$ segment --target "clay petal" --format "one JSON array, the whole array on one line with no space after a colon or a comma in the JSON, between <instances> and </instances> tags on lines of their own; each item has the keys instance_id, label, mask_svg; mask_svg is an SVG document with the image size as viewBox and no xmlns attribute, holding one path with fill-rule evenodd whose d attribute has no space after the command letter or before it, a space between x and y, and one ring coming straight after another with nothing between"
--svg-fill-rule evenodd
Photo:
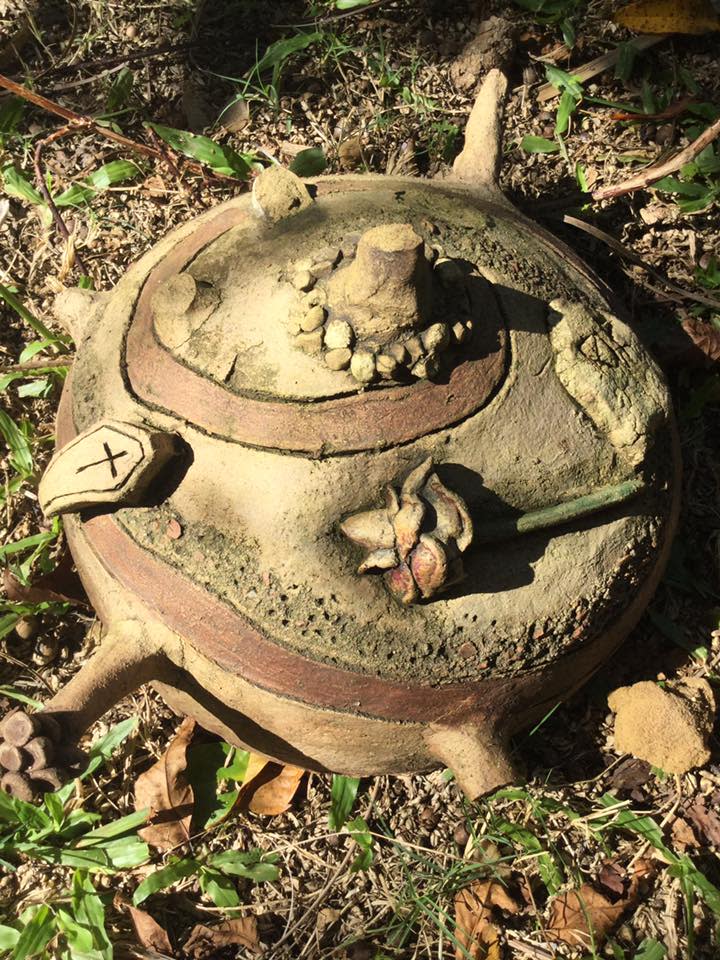
<instances>
[{"instance_id":1,"label":"clay petal","mask_svg":"<svg viewBox=\"0 0 720 960\"><path fill-rule=\"evenodd\" d=\"M432 458L428 458L409 473L402 485L401 492L401 502L404 502L407 497L418 493L427 479L433 467L433 462Z\"/></svg>"},{"instance_id":2,"label":"clay petal","mask_svg":"<svg viewBox=\"0 0 720 960\"><path fill-rule=\"evenodd\" d=\"M421 501L416 496L403 498L402 506L393 519L392 526L394 530L396 546L401 560L405 561L408 555L418 542L421 527L426 511Z\"/></svg>"},{"instance_id":3,"label":"clay petal","mask_svg":"<svg viewBox=\"0 0 720 960\"><path fill-rule=\"evenodd\" d=\"M404 605L408 605L416 601L419 595L418 590L409 567L404 563L402 563L386 573L384 577L387 587L396 599Z\"/></svg>"},{"instance_id":4,"label":"clay petal","mask_svg":"<svg viewBox=\"0 0 720 960\"><path fill-rule=\"evenodd\" d=\"M423 534L418 545L412 553L410 560L411 572L423 597L428 599L446 584L448 568L447 556L441 543L431 535Z\"/></svg>"},{"instance_id":5,"label":"clay petal","mask_svg":"<svg viewBox=\"0 0 720 960\"><path fill-rule=\"evenodd\" d=\"M452 538L461 552L465 551L472 541L473 533L473 527L472 520L464 500L457 494L446 487L436 474L432 474L425 486L423 494L436 511L437 519L436 536L446 543Z\"/></svg>"},{"instance_id":6,"label":"clay petal","mask_svg":"<svg viewBox=\"0 0 720 960\"><path fill-rule=\"evenodd\" d=\"M386 488L386 510L389 520L393 519L400 509L400 503L398 495L395 489L390 484Z\"/></svg>"},{"instance_id":7,"label":"clay petal","mask_svg":"<svg viewBox=\"0 0 720 960\"><path fill-rule=\"evenodd\" d=\"M382 548L390 548L394 546L395 538L392 525L388 519L385 510L379 509L359 513L345 519L340 525L340 529L348 539L370 550L376 550Z\"/></svg>"},{"instance_id":8,"label":"clay petal","mask_svg":"<svg viewBox=\"0 0 720 960\"><path fill-rule=\"evenodd\" d=\"M399 558L397 552L394 548L384 548L374 551L367 556L360 565L357 572L361 574L391 569L399 563Z\"/></svg>"}]
</instances>

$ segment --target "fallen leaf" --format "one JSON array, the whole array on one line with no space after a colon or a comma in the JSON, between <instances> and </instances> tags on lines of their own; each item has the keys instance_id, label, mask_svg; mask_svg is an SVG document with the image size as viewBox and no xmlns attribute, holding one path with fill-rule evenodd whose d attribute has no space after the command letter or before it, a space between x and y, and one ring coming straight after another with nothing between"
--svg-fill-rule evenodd
<instances>
[{"instance_id":1,"label":"fallen leaf","mask_svg":"<svg viewBox=\"0 0 720 960\"><path fill-rule=\"evenodd\" d=\"M229 132L233 133L238 132L246 127L250 121L250 108L248 102L241 98L233 100L225 107L220 116L219 123Z\"/></svg>"},{"instance_id":2,"label":"fallen leaf","mask_svg":"<svg viewBox=\"0 0 720 960\"><path fill-rule=\"evenodd\" d=\"M720 361L720 330L710 323L702 321L696 318L685 318L682 323L682 328L699 350L711 361L716 362Z\"/></svg>"},{"instance_id":3,"label":"fallen leaf","mask_svg":"<svg viewBox=\"0 0 720 960\"><path fill-rule=\"evenodd\" d=\"M626 871L621 866L614 862L608 862L602 865L598 877L598 883L602 890L608 897L613 902L626 895L630 880Z\"/></svg>"},{"instance_id":4,"label":"fallen leaf","mask_svg":"<svg viewBox=\"0 0 720 960\"><path fill-rule=\"evenodd\" d=\"M715 846L720 846L720 816L708 807L703 799L698 799L684 811L686 817L690 820L699 836L706 841Z\"/></svg>"},{"instance_id":5,"label":"fallen leaf","mask_svg":"<svg viewBox=\"0 0 720 960\"><path fill-rule=\"evenodd\" d=\"M363 158L363 145L362 136L356 135L343 140L338 147L338 158L341 166L345 169L351 169L361 165Z\"/></svg>"},{"instance_id":6,"label":"fallen leaf","mask_svg":"<svg viewBox=\"0 0 720 960\"><path fill-rule=\"evenodd\" d=\"M215 926L211 927L201 924L196 925L192 930L189 937L184 946L185 953L194 960L203 960L217 956L217 951L224 947L231 946L241 946L255 953L259 953L259 944L257 930L257 922L254 915L225 921Z\"/></svg>"},{"instance_id":7,"label":"fallen leaf","mask_svg":"<svg viewBox=\"0 0 720 960\"><path fill-rule=\"evenodd\" d=\"M687 821L680 817L673 820L671 830L674 848L678 853L682 853L689 848L697 848L699 845L693 829Z\"/></svg>"},{"instance_id":8,"label":"fallen leaf","mask_svg":"<svg viewBox=\"0 0 720 960\"><path fill-rule=\"evenodd\" d=\"M652 775L651 765L645 761L635 758L629 758L619 764L612 773L611 780L612 787L616 790L630 793L633 799L642 799L643 795L639 788L645 785L650 779Z\"/></svg>"},{"instance_id":9,"label":"fallen leaf","mask_svg":"<svg viewBox=\"0 0 720 960\"><path fill-rule=\"evenodd\" d=\"M720 17L714 9L711 0L685 0L681 3L676 0L636 0L613 14L612 19L617 23L635 32L647 34L659 34L676 33L697 35L713 31L720 30Z\"/></svg>"},{"instance_id":10,"label":"fallen leaf","mask_svg":"<svg viewBox=\"0 0 720 960\"><path fill-rule=\"evenodd\" d=\"M562 941L571 945L587 948L591 945L599 947L624 914L637 902L642 881L651 875L655 868L651 861L641 859L637 861L625 895L613 901L587 882L578 890L572 890L554 897L550 903L550 915L546 932L548 939Z\"/></svg>"},{"instance_id":11,"label":"fallen leaf","mask_svg":"<svg viewBox=\"0 0 720 960\"><path fill-rule=\"evenodd\" d=\"M455 912L456 960L500 960L499 930L494 921L501 910L514 915L520 909L501 884L493 880L475 882L457 893L455 899Z\"/></svg>"},{"instance_id":12,"label":"fallen leaf","mask_svg":"<svg viewBox=\"0 0 720 960\"><path fill-rule=\"evenodd\" d=\"M305 770L291 765L282 765L255 754L251 754L246 774L235 805L235 810L248 810L255 813L272 816L285 812L289 807L298 787Z\"/></svg>"},{"instance_id":13,"label":"fallen leaf","mask_svg":"<svg viewBox=\"0 0 720 960\"><path fill-rule=\"evenodd\" d=\"M150 823L137 832L146 842L162 850L171 849L189 838L194 798L192 788L186 779L187 753L195 728L195 720L185 718L164 755L148 770L139 776L135 785L135 806L137 810L150 808Z\"/></svg>"},{"instance_id":14,"label":"fallen leaf","mask_svg":"<svg viewBox=\"0 0 720 960\"><path fill-rule=\"evenodd\" d=\"M148 913L130 905L128 909L139 944L145 948L167 956L173 957L174 953L167 933L161 925Z\"/></svg>"}]
</instances>

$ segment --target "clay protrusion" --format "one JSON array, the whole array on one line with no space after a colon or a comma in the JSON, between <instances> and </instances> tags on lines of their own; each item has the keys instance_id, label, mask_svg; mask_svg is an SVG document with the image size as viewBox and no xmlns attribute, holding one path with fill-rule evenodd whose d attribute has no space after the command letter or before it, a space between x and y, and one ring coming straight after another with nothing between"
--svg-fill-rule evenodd
<instances>
[{"instance_id":1,"label":"clay protrusion","mask_svg":"<svg viewBox=\"0 0 720 960\"><path fill-rule=\"evenodd\" d=\"M65 289L56 296L53 306L53 314L76 343L79 343L98 321L99 315L109 299L109 293L73 287Z\"/></svg>"},{"instance_id":2,"label":"clay protrusion","mask_svg":"<svg viewBox=\"0 0 720 960\"><path fill-rule=\"evenodd\" d=\"M202 325L215 310L219 301L218 293L209 283L198 283L190 273L184 272L170 277L159 285L152 298L152 307L154 328L161 342L172 350L176 349L187 341Z\"/></svg>"},{"instance_id":3,"label":"clay protrusion","mask_svg":"<svg viewBox=\"0 0 720 960\"><path fill-rule=\"evenodd\" d=\"M480 89L466 126L464 148L453 164L453 178L481 188L484 187L499 192L498 182L502 157L502 125L508 82L504 73L496 68L489 71Z\"/></svg>"},{"instance_id":4,"label":"clay protrusion","mask_svg":"<svg viewBox=\"0 0 720 960\"><path fill-rule=\"evenodd\" d=\"M313 204L313 200L302 180L289 170L279 165L273 165L262 172L254 181L252 195L252 205L255 212L270 224L295 215Z\"/></svg>"},{"instance_id":5,"label":"clay protrusion","mask_svg":"<svg viewBox=\"0 0 720 960\"><path fill-rule=\"evenodd\" d=\"M28 714L20 708L15 708L4 720L0 725L0 737L8 744L18 747L24 746L37 732L39 724L35 717Z\"/></svg>"},{"instance_id":6,"label":"clay protrusion","mask_svg":"<svg viewBox=\"0 0 720 960\"><path fill-rule=\"evenodd\" d=\"M630 754L651 764L669 774L682 774L705 764L711 758L709 739L713 729L716 705L713 690L706 680L698 677L667 682L663 687L651 681L644 681L615 690L608 698L608 705L615 713L614 739L616 751Z\"/></svg>"},{"instance_id":7,"label":"clay protrusion","mask_svg":"<svg viewBox=\"0 0 720 960\"><path fill-rule=\"evenodd\" d=\"M433 722L426 728L424 739L431 754L439 761L451 769L459 786L470 800L474 800L503 786L519 782L523 777L511 757L507 739L491 727L473 723L465 723L457 726Z\"/></svg>"},{"instance_id":8,"label":"clay protrusion","mask_svg":"<svg viewBox=\"0 0 720 960\"><path fill-rule=\"evenodd\" d=\"M330 281L329 299L339 315L346 312L358 339L371 339L378 344L388 343L404 331L423 328L429 324L431 317L432 281L431 268L424 254L424 242L410 224L386 224L368 229L359 240L355 259L348 267L337 272Z\"/></svg>"}]
</instances>

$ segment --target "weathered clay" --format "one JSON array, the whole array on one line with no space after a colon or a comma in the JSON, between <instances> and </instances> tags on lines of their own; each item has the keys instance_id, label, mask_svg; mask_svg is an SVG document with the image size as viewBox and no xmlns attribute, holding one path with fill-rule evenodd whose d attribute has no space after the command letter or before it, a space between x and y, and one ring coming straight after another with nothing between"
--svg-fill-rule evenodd
<instances>
[{"instance_id":1,"label":"weathered clay","mask_svg":"<svg viewBox=\"0 0 720 960\"><path fill-rule=\"evenodd\" d=\"M659 684L649 680L615 690L608 698L608 705L615 714L614 725L615 750L644 760L670 774L682 774L707 763L711 754L709 741L714 725L716 704L713 690L706 680L698 678L688 678Z\"/></svg>"},{"instance_id":2,"label":"weathered clay","mask_svg":"<svg viewBox=\"0 0 720 960\"><path fill-rule=\"evenodd\" d=\"M421 770L448 763L471 796L520 776L509 755L508 738L578 687L618 646L646 605L666 562L678 508L678 450L667 393L644 350L613 310L590 272L571 252L511 208L497 189L497 129L504 78L492 74L473 114L455 176L435 183L383 177L318 178L311 192L275 167L257 179L254 191L202 215L151 249L118 285L79 349L57 419L60 451L107 419L178 439L175 454L141 496L124 499L105 483L92 510L69 513L64 521L77 566L108 635L93 659L45 706L70 738L81 732L119 696L152 680L169 704L236 744L306 767L362 775ZM347 281L367 258L387 283L366 286ZM186 338L169 336L195 309L200 294L203 319L186 323ZM571 353L595 387L589 394L572 374ZM304 331L301 319L320 307L321 325ZM185 296L179 313L165 295L176 287ZM618 367L604 363L610 332Z\"/></svg>"}]
</instances>

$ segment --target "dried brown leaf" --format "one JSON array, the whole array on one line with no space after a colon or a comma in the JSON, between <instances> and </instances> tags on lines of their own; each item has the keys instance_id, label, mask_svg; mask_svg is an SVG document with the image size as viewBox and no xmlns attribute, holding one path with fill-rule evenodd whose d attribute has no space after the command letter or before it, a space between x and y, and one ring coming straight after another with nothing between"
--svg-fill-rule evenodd
<instances>
[{"instance_id":1,"label":"dried brown leaf","mask_svg":"<svg viewBox=\"0 0 720 960\"><path fill-rule=\"evenodd\" d=\"M211 927L201 924L196 925L192 930L184 948L186 955L196 960L216 957L218 950L228 946L241 946L255 953L259 953L259 946L256 917L248 916L225 921L215 926Z\"/></svg>"},{"instance_id":2,"label":"dried brown leaf","mask_svg":"<svg viewBox=\"0 0 720 960\"><path fill-rule=\"evenodd\" d=\"M625 895L613 901L589 884L585 884L578 890L572 890L557 896L550 902L550 916L546 932L550 940L559 940L572 945L587 947L594 943L596 948L601 945L625 912L637 902L641 882L655 871L651 861L642 859L637 861Z\"/></svg>"},{"instance_id":3,"label":"dried brown leaf","mask_svg":"<svg viewBox=\"0 0 720 960\"><path fill-rule=\"evenodd\" d=\"M78 575L73 568L72 556L67 551L54 570L48 574L37 577L31 586L24 585L8 568L3 570L3 589L8 600L34 604L46 601L70 602L89 606L87 596Z\"/></svg>"},{"instance_id":4,"label":"dried brown leaf","mask_svg":"<svg viewBox=\"0 0 720 960\"><path fill-rule=\"evenodd\" d=\"M710 323L702 321L696 318L686 318L682 323L682 328L699 350L712 362L720 362L720 330Z\"/></svg>"},{"instance_id":5,"label":"dried brown leaf","mask_svg":"<svg viewBox=\"0 0 720 960\"><path fill-rule=\"evenodd\" d=\"M628 29L645 34L659 34L674 33L698 35L720 29L720 17L715 10L710 0L685 0L681 3L676 0L636 0L615 13L611 19Z\"/></svg>"},{"instance_id":6,"label":"dried brown leaf","mask_svg":"<svg viewBox=\"0 0 720 960\"><path fill-rule=\"evenodd\" d=\"M193 791L186 777L187 753L195 728L195 720L186 717L164 755L148 770L139 776L135 785L135 809L150 809L150 823L138 832L146 842L162 850L171 849L189 838L194 799Z\"/></svg>"},{"instance_id":7,"label":"dried brown leaf","mask_svg":"<svg viewBox=\"0 0 720 960\"><path fill-rule=\"evenodd\" d=\"M167 932L149 913L129 905L128 909L139 944L146 949L155 951L160 954L171 957L175 957Z\"/></svg>"},{"instance_id":8,"label":"dried brown leaf","mask_svg":"<svg viewBox=\"0 0 720 960\"><path fill-rule=\"evenodd\" d=\"M700 798L685 809L685 815L692 823L699 837L703 840L715 846L720 846L720 818L716 812L707 806L704 799Z\"/></svg>"},{"instance_id":9,"label":"dried brown leaf","mask_svg":"<svg viewBox=\"0 0 720 960\"><path fill-rule=\"evenodd\" d=\"M220 118L220 123L228 132L235 133L245 128L250 123L250 107L248 102L242 98L231 101L223 111Z\"/></svg>"},{"instance_id":10,"label":"dried brown leaf","mask_svg":"<svg viewBox=\"0 0 720 960\"><path fill-rule=\"evenodd\" d=\"M235 810L249 810L255 813L271 816L281 814L289 808L305 770L296 766L279 764L252 753L246 774L235 805Z\"/></svg>"},{"instance_id":11,"label":"dried brown leaf","mask_svg":"<svg viewBox=\"0 0 720 960\"><path fill-rule=\"evenodd\" d=\"M499 930L495 922L500 911L516 915L519 909L518 905L509 895L504 887L495 880L475 882L457 893L455 899L455 935L458 942L456 949L456 960L500 960Z\"/></svg>"},{"instance_id":12,"label":"dried brown leaf","mask_svg":"<svg viewBox=\"0 0 720 960\"><path fill-rule=\"evenodd\" d=\"M682 853L689 848L696 848L699 846L698 841L692 828L688 822L680 817L673 820L671 830L673 841L673 847L678 853Z\"/></svg>"}]
</instances>

